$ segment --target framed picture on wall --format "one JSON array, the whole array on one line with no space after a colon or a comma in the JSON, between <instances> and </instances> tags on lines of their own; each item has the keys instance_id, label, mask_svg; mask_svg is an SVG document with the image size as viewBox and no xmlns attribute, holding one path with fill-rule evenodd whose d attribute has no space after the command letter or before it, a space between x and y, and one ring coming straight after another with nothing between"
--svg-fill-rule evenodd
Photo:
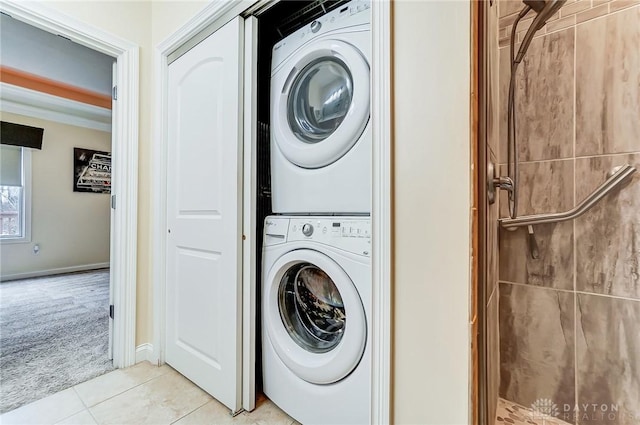
<instances>
[{"instance_id":1,"label":"framed picture on wall","mask_svg":"<svg viewBox=\"0 0 640 425\"><path fill-rule=\"evenodd\" d=\"M74 148L74 175L73 192L111 193L111 153L80 148Z\"/></svg>"}]
</instances>

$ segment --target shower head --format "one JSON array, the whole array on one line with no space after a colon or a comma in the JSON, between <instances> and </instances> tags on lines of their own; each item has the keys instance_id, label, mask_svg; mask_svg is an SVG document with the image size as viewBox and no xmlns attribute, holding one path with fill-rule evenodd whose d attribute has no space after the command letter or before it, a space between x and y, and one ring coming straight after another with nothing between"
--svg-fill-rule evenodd
<instances>
[{"instance_id":1,"label":"shower head","mask_svg":"<svg viewBox=\"0 0 640 425\"><path fill-rule=\"evenodd\" d=\"M515 63L520 63L522 60L536 32L544 26L549 18L553 16L564 4L568 0L524 0L524 3L530 8L534 10L537 14L524 37L515 59Z\"/></svg>"}]
</instances>

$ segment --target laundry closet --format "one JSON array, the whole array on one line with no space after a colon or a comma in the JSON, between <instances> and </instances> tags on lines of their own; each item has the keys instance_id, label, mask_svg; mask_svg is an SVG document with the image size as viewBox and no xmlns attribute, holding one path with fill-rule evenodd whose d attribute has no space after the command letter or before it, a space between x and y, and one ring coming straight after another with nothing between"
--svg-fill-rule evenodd
<instances>
[{"instance_id":1,"label":"laundry closet","mask_svg":"<svg viewBox=\"0 0 640 425\"><path fill-rule=\"evenodd\" d=\"M290 416L303 423L371 423L372 406L372 291L371 251L372 173L371 84L371 3L364 0L315 1L258 2L239 14L237 3L168 57L166 97L166 272L162 296L164 348L161 358L235 412L253 409L256 392L262 392Z\"/></svg>"}]
</instances>

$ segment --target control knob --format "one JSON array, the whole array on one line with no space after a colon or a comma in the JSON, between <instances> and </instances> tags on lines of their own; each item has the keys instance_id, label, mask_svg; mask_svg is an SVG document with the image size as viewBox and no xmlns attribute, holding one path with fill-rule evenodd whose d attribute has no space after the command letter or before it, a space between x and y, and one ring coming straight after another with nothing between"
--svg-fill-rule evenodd
<instances>
[{"instance_id":1,"label":"control knob","mask_svg":"<svg viewBox=\"0 0 640 425\"><path fill-rule=\"evenodd\" d=\"M318 32L321 28L322 25L321 22L317 21L313 21L311 24L310 28L313 33L314 33Z\"/></svg>"},{"instance_id":2,"label":"control knob","mask_svg":"<svg viewBox=\"0 0 640 425\"><path fill-rule=\"evenodd\" d=\"M309 223L307 223L303 225L302 229L302 233L306 236L308 237L312 235L314 230L312 225Z\"/></svg>"}]
</instances>

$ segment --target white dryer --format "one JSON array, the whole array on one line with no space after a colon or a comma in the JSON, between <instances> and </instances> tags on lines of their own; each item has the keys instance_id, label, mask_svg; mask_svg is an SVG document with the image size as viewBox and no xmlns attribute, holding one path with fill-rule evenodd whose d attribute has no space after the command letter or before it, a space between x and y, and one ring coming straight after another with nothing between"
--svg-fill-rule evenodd
<instances>
[{"instance_id":1,"label":"white dryer","mask_svg":"<svg viewBox=\"0 0 640 425\"><path fill-rule=\"evenodd\" d=\"M370 221L368 217L320 217L270 216L265 219L263 257L262 314L263 388L265 395L292 417L304 424L370 424L371 398L371 373L370 320L371 302Z\"/></svg>"},{"instance_id":2,"label":"white dryer","mask_svg":"<svg viewBox=\"0 0 640 425\"><path fill-rule=\"evenodd\" d=\"M355 0L324 15L276 44L273 48L271 82L271 156L272 208L274 213L293 214L369 214L371 210L371 162L372 140L370 125L370 67L369 63L371 47L369 1Z\"/></svg>"}]
</instances>

